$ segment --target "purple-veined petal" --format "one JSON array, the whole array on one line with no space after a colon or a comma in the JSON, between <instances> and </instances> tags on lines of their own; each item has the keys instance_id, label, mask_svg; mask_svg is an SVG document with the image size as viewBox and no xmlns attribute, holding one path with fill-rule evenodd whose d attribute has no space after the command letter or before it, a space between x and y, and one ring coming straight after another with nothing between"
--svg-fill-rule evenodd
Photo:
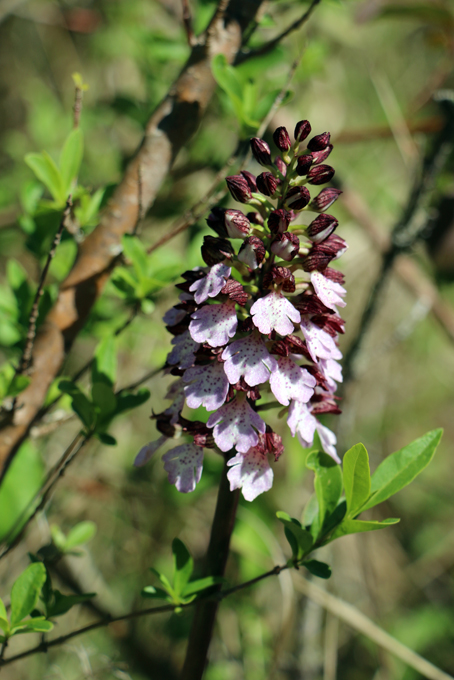
<instances>
[{"instance_id":1,"label":"purple-veined petal","mask_svg":"<svg viewBox=\"0 0 454 680\"><path fill-rule=\"evenodd\" d=\"M183 388L187 404L190 408L195 409L202 405L209 411L217 410L225 401L229 387L229 383L224 371L223 364L216 361L213 363L202 366L196 366L189 369L185 372L183 379L187 383L191 383Z\"/></svg>"},{"instance_id":2,"label":"purple-veined petal","mask_svg":"<svg viewBox=\"0 0 454 680\"><path fill-rule=\"evenodd\" d=\"M199 343L207 343L212 347L218 347L226 344L231 337L235 334L238 322L234 302L229 300L228 302L221 304L206 305L192 313L192 320L189 326L189 331L193 340Z\"/></svg>"},{"instance_id":3,"label":"purple-veined petal","mask_svg":"<svg viewBox=\"0 0 454 680\"><path fill-rule=\"evenodd\" d=\"M243 376L247 384L252 387L265 382L269 379L270 371L274 371L277 366L276 360L268 351L265 345L256 332L238 340L236 340L225 348L221 357L225 360L224 369L230 383L235 385L240 379Z\"/></svg>"},{"instance_id":4,"label":"purple-veined petal","mask_svg":"<svg viewBox=\"0 0 454 680\"><path fill-rule=\"evenodd\" d=\"M210 416L207 423L208 427L214 427L213 434L216 444L224 453L235 447L238 452L245 453L251 448L257 445L258 441L258 436L257 431L261 433L265 433L266 427L265 423L246 401L246 397L244 393L240 393L234 400L224 405L217 411Z\"/></svg>"},{"instance_id":5,"label":"purple-veined petal","mask_svg":"<svg viewBox=\"0 0 454 680\"><path fill-rule=\"evenodd\" d=\"M221 262L211 267L206 276L192 283L189 290L194 293L195 303L200 304L210 297L216 297L224 286L226 280L230 275L231 271L230 267Z\"/></svg>"},{"instance_id":6,"label":"purple-veined petal","mask_svg":"<svg viewBox=\"0 0 454 680\"><path fill-rule=\"evenodd\" d=\"M167 399L171 399L173 403L164 412L165 414L171 416L170 424L174 425L178 422L179 416L183 408L185 400L184 387L183 380L181 378L171 384L165 398Z\"/></svg>"},{"instance_id":7,"label":"purple-veined petal","mask_svg":"<svg viewBox=\"0 0 454 680\"><path fill-rule=\"evenodd\" d=\"M305 338L310 355L315 362L319 359L334 359L336 360L342 358L342 354L337 346L333 337L307 319L303 318L301 321L301 329Z\"/></svg>"},{"instance_id":8,"label":"purple-veined petal","mask_svg":"<svg viewBox=\"0 0 454 680\"><path fill-rule=\"evenodd\" d=\"M308 371L300 367L289 357L277 357L277 367L272 373L270 377L270 384L271 390L278 401L284 405L288 405L292 399L303 402L308 402L313 395L316 382L315 378L310 375Z\"/></svg>"},{"instance_id":9,"label":"purple-veined petal","mask_svg":"<svg viewBox=\"0 0 454 680\"><path fill-rule=\"evenodd\" d=\"M150 459L155 452L166 442L168 438L164 434L158 439L149 443L141 448L134 461L133 465L136 467L140 467L146 464Z\"/></svg>"},{"instance_id":10,"label":"purple-veined petal","mask_svg":"<svg viewBox=\"0 0 454 680\"><path fill-rule=\"evenodd\" d=\"M253 316L253 321L257 328L265 335L269 334L272 330L276 330L282 337L292 333L294 329L293 323L299 323L301 319L300 313L291 303L286 297L276 291L272 291L266 296L257 300L252 306L250 311Z\"/></svg>"},{"instance_id":11,"label":"purple-veined petal","mask_svg":"<svg viewBox=\"0 0 454 680\"><path fill-rule=\"evenodd\" d=\"M321 273L318 271L313 271L311 274L311 282L318 297L326 306L335 311L337 311L337 306L341 307L345 307L346 303L342 298L345 296L346 292L345 288L340 284L327 278Z\"/></svg>"},{"instance_id":12,"label":"purple-veined petal","mask_svg":"<svg viewBox=\"0 0 454 680\"><path fill-rule=\"evenodd\" d=\"M168 478L170 483L175 485L178 491L185 493L193 491L200 480L203 467L203 448L192 443L187 443L170 450L163 456L164 468L168 474Z\"/></svg>"},{"instance_id":13,"label":"purple-veined petal","mask_svg":"<svg viewBox=\"0 0 454 680\"><path fill-rule=\"evenodd\" d=\"M335 391L337 388L336 382L343 382L342 369L341 364L333 359L319 359L317 363L319 369L323 375L327 380L328 386L330 390Z\"/></svg>"},{"instance_id":14,"label":"purple-veined petal","mask_svg":"<svg viewBox=\"0 0 454 680\"><path fill-rule=\"evenodd\" d=\"M167 357L167 362L172 365L178 365L179 368L183 369L191 367L194 362L194 354L201 345L192 338L188 330L181 334L176 336L171 340L174 347Z\"/></svg>"},{"instance_id":15,"label":"purple-veined petal","mask_svg":"<svg viewBox=\"0 0 454 680\"><path fill-rule=\"evenodd\" d=\"M226 464L231 468L227 474L227 477L230 483L230 491L241 487L244 498L248 501L252 501L260 494L267 491L272 487L274 474L272 469L269 464L266 454L262 454L254 448L251 448L246 454L238 453L235 457L230 459Z\"/></svg>"}]
</instances>

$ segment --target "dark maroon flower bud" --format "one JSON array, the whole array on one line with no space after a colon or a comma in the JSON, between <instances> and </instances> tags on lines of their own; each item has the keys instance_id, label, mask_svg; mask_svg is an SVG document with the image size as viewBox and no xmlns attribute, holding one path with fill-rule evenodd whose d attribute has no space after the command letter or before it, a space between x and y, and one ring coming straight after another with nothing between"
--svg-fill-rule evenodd
<instances>
[{"instance_id":1,"label":"dark maroon flower bud","mask_svg":"<svg viewBox=\"0 0 454 680\"><path fill-rule=\"evenodd\" d=\"M330 141L330 132L324 132L324 133L314 136L308 143L306 147L312 151L320 151L325 149L329 145Z\"/></svg>"},{"instance_id":2,"label":"dark maroon flower bud","mask_svg":"<svg viewBox=\"0 0 454 680\"><path fill-rule=\"evenodd\" d=\"M298 253L300 246L299 238L294 234L288 231L281 234L277 234L271 246L271 251L277 256L287 261L291 261Z\"/></svg>"},{"instance_id":3,"label":"dark maroon flower bud","mask_svg":"<svg viewBox=\"0 0 454 680\"><path fill-rule=\"evenodd\" d=\"M262 226L264 225L264 220L261 214L257 212L248 212L246 216L249 220L251 223L256 224Z\"/></svg>"},{"instance_id":4,"label":"dark maroon flower bud","mask_svg":"<svg viewBox=\"0 0 454 680\"><path fill-rule=\"evenodd\" d=\"M275 160L275 165L283 177L285 177L287 172L287 166L280 156L277 156Z\"/></svg>"},{"instance_id":5,"label":"dark maroon flower bud","mask_svg":"<svg viewBox=\"0 0 454 680\"><path fill-rule=\"evenodd\" d=\"M244 289L241 283L232 278L227 280L226 284L224 286L221 290L221 294L228 295L228 297L236 302L241 306L244 306L249 298L248 293Z\"/></svg>"},{"instance_id":6,"label":"dark maroon flower bud","mask_svg":"<svg viewBox=\"0 0 454 680\"><path fill-rule=\"evenodd\" d=\"M267 196L273 196L277 189L281 181L270 172L265 172L257 176L257 187L260 192Z\"/></svg>"},{"instance_id":7,"label":"dark maroon flower bud","mask_svg":"<svg viewBox=\"0 0 454 680\"><path fill-rule=\"evenodd\" d=\"M272 165L271 154L270 149L267 143L263 140L259 138L252 138L250 142L252 153L254 157L260 165L268 166Z\"/></svg>"},{"instance_id":8,"label":"dark maroon flower bud","mask_svg":"<svg viewBox=\"0 0 454 680\"><path fill-rule=\"evenodd\" d=\"M288 151L291 147L291 141L288 133L285 127L278 127L273 134L273 139L276 146L280 151L284 152Z\"/></svg>"},{"instance_id":9,"label":"dark maroon flower bud","mask_svg":"<svg viewBox=\"0 0 454 680\"><path fill-rule=\"evenodd\" d=\"M274 265L271 269L263 278L263 285L266 289L273 283L279 286L282 286L284 291L291 293L295 291L295 281L293 273L288 268L281 265Z\"/></svg>"},{"instance_id":10,"label":"dark maroon flower bud","mask_svg":"<svg viewBox=\"0 0 454 680\"><path fill-rule=\"evenodd\" d=\"M334 217L328 214L320 214L310 224L307 229L307 235L314 243L319 243L328 237L338 227L338 220Z\"/></svg>"},{"instance_id":11,"label":"dark maroon flower bud","mask_svg":"<svg viewBox=\"0 0 454 680\"><path fill-rule=\"evenodd\" d=\"M240 319L238 322L238 332L244 333L248 333L252 332L255 328L254 321L253 323L252 317L248 317L245 319ZM222 347L222 352L224 349L224 347Z\"/></svg>"},{"instance_id":12,"label":"dark maroon flower bud","mask_svg":"<svg viewBox=\"0 0 454 680\"><path fill-rule=\"evenodd\" d=\"M311 126L308 120L302 120L297 123L295 127L294 135L296 142L301 142L305 140L311 131Z\"/></svg>"},{"instance_id":13,"label":"dark maroon flower bud","mask_svg":"<svg viewBox=\"0 0 454 680\"><path fill-rule=\"evenodd\" d=\"M298 157L296 171L299 176L303 176L307 174L313 162L313 157L310 153Z\"/></svg>"},{"instance_id":14,"label":"dark maroon flower bud","mask_svg":"<svg viewBox=\"0 0 454 680\"><path fill-rule=\"evenodd\" d=\"M290 353L287 345L285 341L283 340L279 340L273 344L271 351L271 354L275 354L279 356L287 357Z\"/></svg>"},{"instance_id":15,"label":"dark maroon flower bud","mask_svg":"<svg viewBox=\"0 0 454 680\"><path fill-rule=\"evenodd\" d=\"M333 144L329 144L325 149L318 151L312 151L313 163L315 165L323 162L330 154L333 148Z\"/></svg>"},{"instance_id":16,"label":"dark maroon flower bud","mask_svg":"<svg viewBox=\"0 0 454 680\"><path fill-rule=\"evenodd\" d=\"M252 193L257 191L256 176L249 172L249 171L244 170L239 173L244 177L242 178L246 179L248 185Z\"/></svg>"},{"instance_id":17,"label":"dark maroon flower bud","mask_svg":"<svg viewBox=\"0 0 454 680\"><path fill-rule=\"evenodd\" d=\"M294 305L302 315L322 315L331 314L332 312L316 295L310 294L304 294L299 301L295 302L294 301Z\"/></svg>"},{"instance_id":18,"label":"dark maroon flower bud","mask_svg":"<svg viewBox=\"0 0 454 680\"><path fill-rule=\"evenodd\" d=\"M304 260L303 269L307 272L316 271L322 271L326 268L333 258L330 254L318 249L315 245L310 252Z\"/></svg>"},{"instance_id":19,"label":"dark maroon flower bud","mask_svg":"<svg viewBox=\"0 0 454 680\"><path fill-rule=\"evenodd\" d=\"M331 314L327 315L315 315L311 317L311 321L317 325L333 337L340 333L342 334L345 333L345 327L344 329L345 321L341 317L335 314Z\"/></svg>"},{"instance_id":20,"label":"dark maroon flower bud","mask_svg":"<svg viewBox=\"0 0 454 680\"><path fill-rule=\"evenodd\" d=\"M337 414L341 414L342 412L334 401L326 400L321 401L321 402L314 404L311 409L312 414L316 414L314 415L325 413Z\"/></svg>"},{"instance_id":21,"label":"dark maroon flower bud","mask_svg":"<svg viewBox=\"0 0 454 680\"><path fill-rule=\"evenodd\" d=\"M239 381L230 387L237 391L246 393L248 399L255 401L261 398L261 395L257 387L253 387L249 385L245 380L243 376L241 376Z\"/></svg>"},{"instance_id":22,"label":"dark maroon flower bud","mask_svg":"<svg viewBox=\"0 0 454 680\"><path fill-rule=\"evenodd\" d=\"M171 416L164 413L159 414L153 414L149 417L156 420L156 427L159 432L167 437L172 438L175 434L176 428L172 425L170 423Z\"/></svg>"},{"instance_id":23,"label":"dark maroon flower bud","mask_svg":"<svg viewBox=\"0 0 454 680\"><path fill-rule=\"evenodd\" d=\"M323 189L309 204L309 209L315 212L323 212L329 208L338 198L342 191L331 187Z\"/></svg>"},{"instance_id":24,"label":"dark maroon flower bud","mask_svg":"<svg viewBox=\"0 0 454 680\"><path fill-rule=\"evenodd\" d=\"M251 225L248 219L240 210L229 209L225 211L225 225L229 238L245 238L251 233Z\"/></svg>"},{"instance_id":25,"label":"dark maroon flower bud","mask_svg":"<svg viewBox=\"0 0 454 680\"><path fill-rule=\"evenodd\" d=\"M226 259L231 259L234 254L233 248L230 242L226 239L213 237L213 236L208 235L204 237L204 241L201 250L202 258L207 265L212 266Z\"/></svg>"},{"instance_id":26,"label":"dark maroon flower bud","mask_svg":"<svg viewBox=\"0 0 454 680\"><path fill-rule=\"evenodd\" d=\"M331 166L322 164L321 165L317 165L311 168L307 174L308 180L310 184L314 185L318 185L323 184L331 180L335 173L335 170Z\"/></svg>"},{"instance_id":27,"label":"dark maroon flower bud","mask_svg":"<svg viewBox=\"0 0 454 680\"><path fill-rule=\"evenodd\" d=\"M304 368L315 378L317 382L317 386L321 387L326 390L329 390L328 382L326 378L315 365L305 365Z\"/></svg>"},{"instance_id":28,"label":"dark maroon flower bud","mask_svg":"<svg viewBox=\"0 0 454 680\"><path fill-rule=\"evenodd\" d=\"M242 262L251 269L256 269L264 260L266 253L265 247L261 239L255 236L249 236L243 243L238 254L238 260Z\"/></svg>"},{"instance_id":29,"label":"dark maroon flower bud","mask_svg":"<svg viewBox=\"0 0 454 680\"><path fill-rule=\"evenodd\" d=\"M209 227L213 229L220 237L227 237L227 232L225 228L225 217L224 219L225 208L213 207L210 214L206 221Z\"/></svg>"},{"instance_id":30,"label":"dark maroon flower bud","mask_svg":"<svg viewBox=\"0 0 454 680\"><path fill-rule=\"evenodd\" d=\"M285 197L284 204L287 209L291 209L297 211L301 210L309 204L310 198L310 194L307 188L303 186L299 187L292 187L287 193Z\"/></svg>"},{"instance_id":31,"label":"dark maroon flower bud","mask_svg":"<svg viewBox=\"0 0 454 680\"><path fill-rule=\"evenodd\" d=\"M200 270L187 270L181 274L181 277L185 279L187 281L191 283L192 283L202 278L206 275L204 271Z\"/></svg>"},{"instance_id":32,"label":"dark maroon flower bud","mask_svg":"<svg viewBox=\"0 0 454 680\"><path fill-rule=\"evenodd\" d=\"M325 252L329 253L333 255L333 259L337 259L345 253L348 248L348 246L344 239L343 239L336 234L331 235L321 243L316 246L312 246L318 248Z\"/></svg>"},{"instance_id":33,"label":"dark maroon flower bud","mask_svg":"<svg viewBox=\"0 0 454 680\"><path fill-rule=\"evenodd\" d=\"M215 446L214 437L210 434L199 434L194 435L193 439L195 445L200 446L205 448L214 449L216 445Z\"/></svg>"},{"instance_id":34,"label":"dark maroon flower bud","mask_svg":"<svg viewBox=\"0 0 454 680\"><path fill-rule=\"evenodd\" d=\"M265 435L259 435L259 437L264 439L265 452L269 453L274 456L275 463L279 458L285 449L283 444L282 437L273 431L270 426L267 425Z\"/></svg>"},{"instance_id":35,"label":"dark maroon flower bud","mask_svg":"<svg viewBox=\"0 0 454 680\"><path fill-rule=\"evenodd\" d=\"M270 230L273 234L282 233L287 230L291 220L291 214L287 211L283 209L276 209L271 212L268 219L268 226Z\"/></svg>"},{"instance_id":36,"label":"dark maroon flower bud","mask_svg":"<svg viewBox=\"0 0 454 680\"><path fill-rule=\"evenodd\" d=\"M296 336L291 334L286 337L285 341L290 353L293 354L302 355L312 362L312 359L307 347L306 342Z\"/></svg>"},{"instance_id":37,"label":"dark maroon flower bud","mask_svg":"<svg viewBox=\"0 0 454 680\"><path fill-rule=\"evenodd\" d=\"M247 179L241 175L232 176L226 177L226 181L230 192L233 198L239 202L244 203L249 202L252 197L252 194Z\"/></svg>"},{"instance_id":38,"label":"dark maroon flower bud","mask_svg":"<svg viewBox=\"0 0 454 680\"><path fill-rule=\"evenodd\" d=\"M345 275L341 272L328 267L328 268L325 269L324 274L325 277L342 285L345 283Z\"/></svg>"},{"instance_id":39,"label":"dark maroon flower bud","mask_svg":"<svg viewBox=\"0 0 454 680\"><path fill-rule=\"evenodd\" d=\"M336 235L332 235L320 243L314 244L304 261L303 267L305 271L324 270L332 260L337 259L346 251L348 246L344 240Z\"/></svg>"}]
</instances>

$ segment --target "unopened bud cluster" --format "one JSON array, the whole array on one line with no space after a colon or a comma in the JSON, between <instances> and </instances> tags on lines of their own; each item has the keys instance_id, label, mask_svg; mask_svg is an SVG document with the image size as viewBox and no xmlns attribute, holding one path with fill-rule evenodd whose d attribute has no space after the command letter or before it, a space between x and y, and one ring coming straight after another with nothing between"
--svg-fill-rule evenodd
<instances>
[{"instance_id":1,"label":"unopened bud cluster","mask_svg":"<svg viewBox=\"0 0 454 680\"><path fill-rule=\"evenodd\" d=\"M342 192L326 187L313 197L308 189L329 182L335 170L324 162L332 151L329 132L317 135L306 141L312 131L309 122L304 120L295 125L294 143L285 127L275 129L272 140L280 153L273 159L268 143L256 137L250 141L255 160L266 169L258 177L246 171L226 179L232 197L248 210L214 208L206 221L217 236L206 236L202 248L202 256L207 266L183 273L180 302L165 314L164 320L173 336L173 348L167 358L167 370L177 378L166 395L173 403L162 413L154 417L162 437L142 448L134 464L143 465L169 438L187 437L163 456L165 470L179 491L188 492L194 489L202 473L204 448L217 448L228 455L230 489L241 488L245 499L251 500L272 486L273 476L270 459L278 460L284 449L281 436L273 431L260 414L269 412L261 405L272 402L284 413L292 435L305 447L311 446L316 431L324 450L338 462L335 435L317 420L320 413L340 413L335 395L337 385L342 379L337 335L344 332L344 323L336 308L345 306L342 274L329 265L346 250L346 243L335 232L339 221L325 212ZM187 419L181 415L185 404L192 410L202 406L211 414L206 423ZM306 225L298 219L308 213L319 213Z\"/></svg>"}]
</instances>

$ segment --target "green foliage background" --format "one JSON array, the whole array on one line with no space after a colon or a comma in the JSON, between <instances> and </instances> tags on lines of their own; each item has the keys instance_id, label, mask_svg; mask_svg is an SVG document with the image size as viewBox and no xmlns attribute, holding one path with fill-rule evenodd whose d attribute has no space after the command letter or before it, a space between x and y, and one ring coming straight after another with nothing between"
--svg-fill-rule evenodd
<instances>
[{"instance_id":1,"label":"green foliage background","mask_svg":"<svg viewBox=\"0 0 454 680\"><path fill-rule=\"evenodd\" d=\"M17 3L12 11L0 9L0 347L5 363L18 358L38 275L59 220L62 199L43 192L24 156L47 151L56 164L72 127L73 73L80 72L88 85L81 120L84 142L78 205L81 233L64 236L51 270L40 308L42 319L77 254L76 241L95 227L97 214L141 140L147 118L178 73L189 53L177 3L172 0L94 0L85 2L34 0ZM418 162L431 136L410 130L439 113L430 96L439 87L453 87L454 10L449 0L382 3L322 1L307 26L287 38L274 52L237 68L240 97L233 99L220 87L196 136L181 154L139 233L145 248L155 243L207 188L242 136L250 135L265 98L283 86L292 60L305 48L290 88L292 96L274 118L269 129L308 118L316 134L330 129L336 146L331 158L338 177L364 201L380 232L389 233L405 203ZM454 671L452 477L454 347L422 298L418 298L392 275L361 355L359 377L346 391L341 418L326 423L337 430L341 453L361 440L369 451L372 471L388 455L433 428L444 427L445 434L435 461L412 486L370 513L369 519L400 516L400 524L381 532L345 537L319 552L334 570L327 587L365 612L396 637L453 675ZM160 412L171 377L148 380L149 401L112 421L105 413L105 435L116 438L117 446L105 446L101 436L82 451L60 483L46 511L31 526L22 545L0 563L0 593L6 593L28 562L27 551L35 552L49 541L51 525L58 524L65 533L84 519L96 522L99 531L80 557L66 556L59 576L63 593L79 582L82 592L97 592L98 615L88 606L76 607L55 626L60 635L107 611L117 614L141 605L140 590L150 582L149 566L170 573L172 540L177 536L190 548L197 574L206 547L222 461L209 451L198 490L184 497L169 485L158 454L145 468L133 469L132 460L143 444L157 436L149 411ZM323 678L323 661L333 647L338 650L338 679L413 680L418 675L340 623L334 644L324 612L304 601L287 574L225 600L221 607L207 680ZM116 341L117 374L98 371L122 388L162 365L171 343L160 318L177 297L171 283L182 270L202 264L200 246L207 229L203 219L140 265L118 268L71 352L61 377L69 378L135 314ZM182 661L191 614L149 618L77 638L70 646L2 669L5 680L28 678L173 678ZM228 572L230 584L251 578L289 557L283 526L274 518L277 509L299 518L312 492L313 476L305 467L307 452L286 433L286 452L275 467L274 489L251 504L241 502ZM13 526L17 512L32 498L40 480L76 434L81 423L71 415L72 391L68 390L23 447L0 494L0 536ZM338 232L351 246L341 261L348 287L347 330L340 349L347 349L381 260L366 231L340 200L333 209L341 224ZM308 3L269 1L249 44L260 45L301 15ZM413 254L424 275L439 282L436 266L420 243ZM214 2L191 2L197 31L205 27L214 9ZM443 280L438 293L447 303L454 303L453 285ZM453 192L453 176L448 171L438 180L438 191ZM0 390L12 379L10 367L0 375ZM94 399L89 377L82 379L81 390ZM25 648L33 636L22 636L14 650ZM47 401L59 395L56 384Z\"/></svg>"}]
</instances>

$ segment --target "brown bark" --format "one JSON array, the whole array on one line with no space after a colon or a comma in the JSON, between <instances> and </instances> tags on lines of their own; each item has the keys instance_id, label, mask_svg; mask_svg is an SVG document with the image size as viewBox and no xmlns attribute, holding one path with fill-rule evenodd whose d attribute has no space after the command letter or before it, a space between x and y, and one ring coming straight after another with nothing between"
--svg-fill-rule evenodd
<instances>
[{"instance_id":1,"label":"brown bark","mask_svg":"<svg viewBox=\"0 0 454 680\"><path fill-rule=\"evenodd\" d=\"M244 31L257 12L263 0L222 0L206 32L192 51L187 63L164 99L154 112L148 122L142 143L110 201L97 228L90 234L81 246L77 261L61 287L57 301L37 335L34 350L30 385L19 395L13 422L5 424L0 433L0 479L2 479L19 446L24 440L43 402L49 386L58 374L65 356L84 324L93 305L100 294L115 262L122 236L133 231L137 221L140 203L143 213L151 206L179 151L195 133L216 86L211 71L211 59L221 52L231 63L240 49ZM140 202L139 195L139 172L140 176Z\"/></svg>"}]
</instances>

